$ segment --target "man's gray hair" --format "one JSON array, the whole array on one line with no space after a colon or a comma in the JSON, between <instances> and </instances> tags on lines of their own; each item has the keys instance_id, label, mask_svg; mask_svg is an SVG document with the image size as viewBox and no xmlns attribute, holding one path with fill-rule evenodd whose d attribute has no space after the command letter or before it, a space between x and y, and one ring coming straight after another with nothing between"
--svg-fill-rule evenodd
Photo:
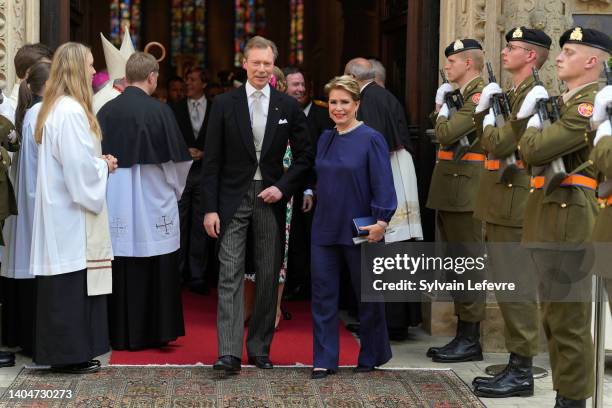
<instances>
[{"instance_id":1,"label":"man's gray hair","mask_svg":"<svg viewBox=\"0 0 612 408\"><path fill-rule=\"evenodd\" d=\"M353 76L356 80L361 81L371 80L375 78L375 74L372 68L372 64L366 59L362 58L355 58L348 62L345 68L345 74L349 74Z\"/></svg>"},{"instance_id":2,"label":"man's gray hair","mask_svg":"<svg viewBox=\"0 0 612 408\"><path fill-rule=\"evenodd\" d=\"M377 80L384 84L386 79L386 70L384 66L381 62L376 59L370 59L368 60L372 66L372 68L374 72L376 80Z\"/></svg>"}]
</instances>

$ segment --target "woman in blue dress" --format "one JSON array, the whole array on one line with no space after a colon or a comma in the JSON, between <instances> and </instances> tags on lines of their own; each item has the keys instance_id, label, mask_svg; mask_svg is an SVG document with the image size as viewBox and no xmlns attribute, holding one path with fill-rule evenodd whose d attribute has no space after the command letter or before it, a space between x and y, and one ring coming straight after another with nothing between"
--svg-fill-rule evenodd
<instances>
[{"instance_id":1,"label":"woman in blue dress","mask_svg":"<svg viewBox=\"0 0 612 408\"><path fill-rule=\"evenodd\" d=\"M387 143L381 134L356 119L356 113L359 106L360 92L358 83L351 76L341 76L334 79L326 85L325 90L329 98L329 115L336 125L334 129L325 131L319 139L315 167L317 174L317 205L313 220L311 244L312 308L314 335L314 357L312 379L320 379L337 372L339 356L339 333L338 302L340 287L340 273L344 262L348 266L355 295L360 300L360 247L353 243L352 222L354 218L373 216L378 222L362 228L368 231L368 242L377 242L383 239L386 227L395 211L397 204ZM368 372L390 360L391 354L384 312L384 303L359 303L360 333L360 350L356 372Z\"/></svg>"}]
</instances>

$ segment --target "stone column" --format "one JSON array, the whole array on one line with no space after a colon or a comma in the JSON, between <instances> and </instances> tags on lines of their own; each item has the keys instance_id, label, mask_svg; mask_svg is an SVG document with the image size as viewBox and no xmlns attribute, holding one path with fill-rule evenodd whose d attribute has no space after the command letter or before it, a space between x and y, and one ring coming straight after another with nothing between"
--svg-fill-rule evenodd
<instances>
[{"instance_id":1,"label":"stone column","mask_svg":"<svg viewBox=\"0 0 612 408\"><path fill-rule=\"evenodd\" d=\"M16 52L24 43L34 43L39 41L40 25L39 0L0 0L0 89L11 90L16 80L13 60Z\"/></svg>"}]
</instances>

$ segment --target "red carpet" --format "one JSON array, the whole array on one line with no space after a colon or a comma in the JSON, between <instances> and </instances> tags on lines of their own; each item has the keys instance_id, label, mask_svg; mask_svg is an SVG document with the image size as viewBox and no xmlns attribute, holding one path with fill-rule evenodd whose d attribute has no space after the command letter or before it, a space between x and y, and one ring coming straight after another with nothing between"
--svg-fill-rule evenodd
<instances>
[{"instance_id":1,"label":"red carpet","mask_svg":"<svg viewBox=\"0 0 612 408\"><path fill-rule=\"evenodd\" d=\"M183 295L183 304L186 335L164 348L139 351L113 351L111 355L110 364L126 364L135 365L158 364L193 364L202 363L208 365L213 364L217 357L216 304L216 295L200 296L184 290ZM283 308L292 314L292 320L282 320L274 336L270 357L274 364L281 365L293 365L297 364L312 365L312 324L310 308L310 303L305 301L283 302ZM359 348L357 340L340 324L340 365L356 365ZM243 360L246 365L246 348L243 353Z\"/></svg>"}]
</instances>

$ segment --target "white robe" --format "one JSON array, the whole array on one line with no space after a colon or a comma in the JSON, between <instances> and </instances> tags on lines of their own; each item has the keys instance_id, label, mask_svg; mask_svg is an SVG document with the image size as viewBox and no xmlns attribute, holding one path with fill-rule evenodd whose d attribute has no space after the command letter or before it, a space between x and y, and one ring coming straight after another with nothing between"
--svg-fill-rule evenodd
<instances>
[{"instance_id":1,"label":"white robe","mask_svg":"<svg viewBox=\"0 0 612 408\"><path fill-rule=\"evenodd\" d=\"M98 214L104 209L108 174L108 167L104 160L96 156L94 141L84 109L71 97L65 96L60 98L49 114L44 124L42 143L39 147L35 204L32 239L31 260L31 272L35 275L56 275L86 269L86 249L87 243L86 210Z\"/></svg>"},{"instance_id":2,"label":"white robe","mask_svg":"<svg viewBox=\"0 0 612 408\"><path fill-rule=\"evenodd\" d=\"M38 113L43 103L39 102L26 111L23 123L22 141L20 151L14 155L11 171L14 177L15 193L19 214L9 216L5 222L3 233L6 240L6 246L3 255L0 268L0 274L5 277L21 279L34 278L30 273L30 254L35 201L38 154L38 146L34 139L34 134Z\"/></svg>"},{"instance_id":3,"label":"white robe","mask_svg":"<svg viewBox=\"0 0 612 408\"><path fill-rule=\"evenodd\" d=\"M119 168L109 177L107 198L111 236L114 255L126 257L146 257L162 255L176 251L180 246L180 232L178 202L184 189L191 161L176 163L170 161L159 165L155 164L135 165L129 168Z\"/></svg>"},{"instance_id":4,"label":"white robe","mask_svg":"<svg viewBox=\"0 0 612 408\"><path fill-rule=\"evenodd\" d=\"M94 95L92 105L94 114L97 114L100 109L108 102L112 100L121 94L118 90L114 88L114 81L110 80L107 84Z\"/></svg>"},{"instance_id":5,"label":"white robe","mask_svg":"<svg viewBox=\"0 0 612 408\"><path fill-rule=\"evenodd\" d=\"M0 103L0 115L7 117L13 124L15 121L15 112L17 107L18 99L19 88L19 84L15 84L10 95L3 94L4 98L2 105Z\"/></svg>"}]
</instances>

